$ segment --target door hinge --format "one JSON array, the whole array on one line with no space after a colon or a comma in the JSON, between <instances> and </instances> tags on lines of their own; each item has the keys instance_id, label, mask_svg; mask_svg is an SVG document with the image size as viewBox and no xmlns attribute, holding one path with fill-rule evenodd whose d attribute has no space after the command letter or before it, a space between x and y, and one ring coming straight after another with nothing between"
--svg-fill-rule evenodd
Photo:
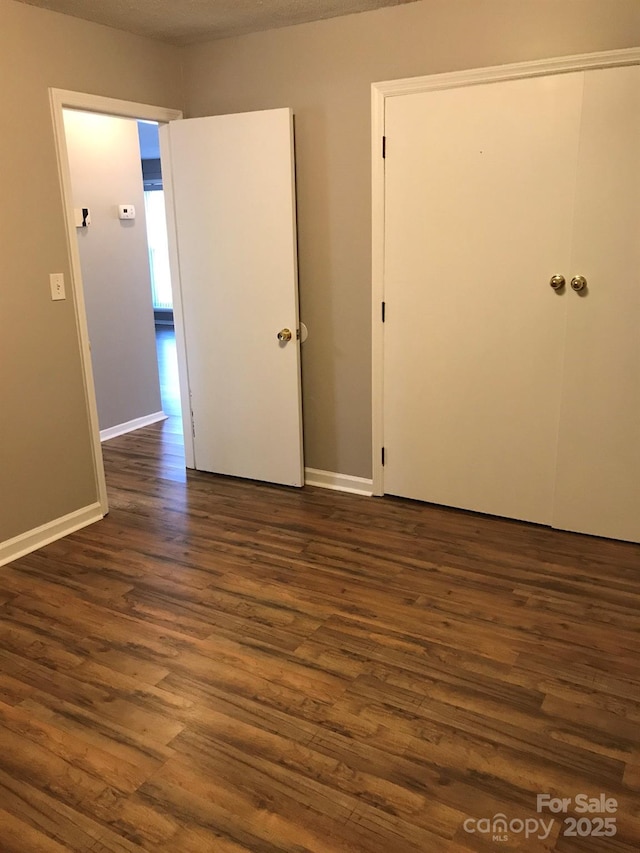
<instances>
[{"instance_id":1,"label":"door hinge","mask_svg":"<svg viewBox=\"0 0 640 853\"><path fill-rule=\"evenodd\" d=\"M382 466L385 466L385 447L382 447L381 452L381 458Z\"/></svg>"},{"instance_id":2,"label":"door hinge","mask_svg":"<svg viewBox=\"0 0 640 853\"><path fill-rule=\"evenodd\" d=\"M384 300L381 304L381 314L383 324L385 322L386 314L386 303Z\"/></svg>"},{"instance_id":3,"label":"door hinge","mask_svg":"<svg viewBox=\"0 0 640 853\"><path fill-rule=\"evenodd\" d=\"M382 158L385 159L386 157L386 136L382 136Z\"/></svg>"}]
</instances>

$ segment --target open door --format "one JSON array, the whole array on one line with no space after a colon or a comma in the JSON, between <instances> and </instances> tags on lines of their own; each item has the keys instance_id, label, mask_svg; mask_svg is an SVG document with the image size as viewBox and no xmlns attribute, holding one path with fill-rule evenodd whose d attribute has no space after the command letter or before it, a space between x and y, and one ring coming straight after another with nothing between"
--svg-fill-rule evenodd
<instances>
[{"instance_id":1,"label":"open door","mask_svg":"<svg viewBox=\"0 0 640 853\"><path fill-rule=\"evenodd\" d=\"M173 287L179 290L181 311L176 312L176 335L186 357L184 380L190 402L182 403L187 464L199 470L295 486L303 485L302 421L298 305L293 135L293 118L289 108L266 111L174 121L160 129L161 160L165 186Z\"/></svg>"}]
</instances>

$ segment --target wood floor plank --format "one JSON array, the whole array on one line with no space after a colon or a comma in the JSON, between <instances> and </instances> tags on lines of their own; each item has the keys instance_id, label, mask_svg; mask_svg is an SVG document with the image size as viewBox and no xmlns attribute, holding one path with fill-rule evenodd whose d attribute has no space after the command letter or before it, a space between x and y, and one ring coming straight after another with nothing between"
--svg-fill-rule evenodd
<instances>
[{"instance_id":1,"label":"wood floor plank","mask_svg":"<svg viewBox=\"0 0 640 853\"><path fill-rule=\"evenodd\" d=\"M9 735L8 729L4 729L1 745L2 749L1 769L13 777L32 787L42 791L51 792L57 799L74 808L79 808L84 800L90 801L98 797L105 789L106 783L76 764L71 763L51 750L12 730Z\"/></svg>"},{"instance_id":2,"label":"wood floor plank","mask_svg":"<svg viewBox=\"0 0 640 853\"><path fill-rule=\"evenodd\" d=\"M98 749L109 753L126 764L132 764L141 770L149 772L165 762L173 754L172 749L154 738L154 732L148 735L135 731L128 726L125 718L119 724L103 715L98 711L87 709L42 692L36 692L32 698L24 700L21 704L34 718L46 722L51 721L59 730L76 736Z\"/></svg>"},{"instance_id":3,"label":"wood floor plank","mask_svg":"<svg viewBox=\"0 0 640 853\"><path fill-rule=\"evenodd\" d=\"M0 808L0 822L3 853L23 853L28 850L32 853L64 853L68 848L39 832L30 825L22 820Z\"/></svg>"},{"instance_id":4,"label":"wood floor plank","mask_svg":"<svg viewBox=\"0 0 640 853\"><path fill-rule=\"evenodd\" d=\"M145 780L148 774L143 768L115 757L112 753L94 746L89 750L87 742L76 734L72 734L58 727L54 721L43 721L31 713L29 709L23 706L16 707L0 704L0 726L4 732L11 732L42 747L72 767L77 768L88 774L101 783L107 784L125 793L133 793Z\"/></svg>"},{"instance_id":5,"label":"wood floor plank","mask_svg":"<svg viewBox=\"0 0 640 853\"><path fill-rule=\"evenodd\" d=\"M58 843L62 849L79 853L101 849L107 850L111 853L140 853L141 847L132 843L114 832L107 826L102 825L80 811L69 806L47 791L43 791L22 781L0 769L0 801L4 810L25 824L22 839L22 846L15 846L16 853L31 853L31 848L26 841L29 831L40 841L43 837L52 844ZM3 852L7 849L12 837L8 834L6 839L3 832L4 824L0 822L0 840Z\"/></svg>"}]
</instances>

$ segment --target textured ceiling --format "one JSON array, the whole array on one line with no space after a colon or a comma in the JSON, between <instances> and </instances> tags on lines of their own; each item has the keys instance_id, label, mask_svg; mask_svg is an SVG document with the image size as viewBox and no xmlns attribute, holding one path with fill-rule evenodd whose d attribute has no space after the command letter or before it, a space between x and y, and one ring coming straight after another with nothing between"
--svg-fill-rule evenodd
<instances>
[{"instance_id":1,"label":"textured ceiling","mask_svg":"<svg viewBox=\"0 0 640 853\"><path fill-rule=\"evenodd\" d=\"M119 29L177 44L187 44L276 28L406 3L415 0L20 0L29 4L103 24Z\"/></svg>"}]
</instances>

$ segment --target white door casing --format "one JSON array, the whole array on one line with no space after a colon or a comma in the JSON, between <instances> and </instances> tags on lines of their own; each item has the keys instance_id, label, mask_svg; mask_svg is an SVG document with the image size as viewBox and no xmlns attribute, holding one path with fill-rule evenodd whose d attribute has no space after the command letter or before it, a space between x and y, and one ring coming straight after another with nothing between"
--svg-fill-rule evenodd
<instances>
[{"instance_id":1,"label":"white door casing","mask_svg":"<svg viewBox=\"0 0 640 853\"><path fill-rule=\"evenodd\" d=\"M179 319L185 346L190 405L183 409L183 422L193 426L193 458L187 461L196 469L296 486L303 485L302 436L295 209L292 114L288 108L275 110L174 121L160 130L161 150L169 227L172 280L181 290L182 315ZM283 328L291 331L291 340L282 342L276 337Z\"/></svg>"}]
</instances>

